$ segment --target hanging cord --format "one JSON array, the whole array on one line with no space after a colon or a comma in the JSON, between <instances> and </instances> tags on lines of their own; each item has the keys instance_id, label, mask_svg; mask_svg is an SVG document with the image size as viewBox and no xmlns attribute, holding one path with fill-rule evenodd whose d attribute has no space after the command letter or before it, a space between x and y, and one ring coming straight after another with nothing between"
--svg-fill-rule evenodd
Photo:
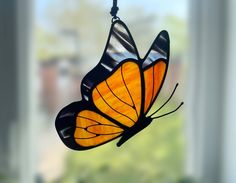
<instances>
[{"instance_id":1,"label":"hanging cord","mask_svg":"<svg viewBox=\"0 0 236 183\"><path fill-rule=\"evenodd\" d=\"M112 17L112 21L113 21L115 20L120 18L117 16L117 13L119 9L119 7L117 5L117 0L113 0L113 7L111 8L111 12L110 13Z\"/></svg>"}]
</instances>

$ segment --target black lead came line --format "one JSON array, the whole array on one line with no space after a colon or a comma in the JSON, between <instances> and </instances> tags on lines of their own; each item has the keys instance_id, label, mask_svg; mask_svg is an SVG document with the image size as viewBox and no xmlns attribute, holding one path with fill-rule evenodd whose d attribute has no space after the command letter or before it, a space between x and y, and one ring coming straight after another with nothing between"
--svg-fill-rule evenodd
<instances>
[{"instance_id":1,"label":"black lead came line","mask_svg":"<svg viewBox=\"0 0 236 183\"><path fill-rule=\"evenodd\" d=\"M99 91L97 87L94 89L96 89L102 100L106 103L109 108L122 116L123 116L129 119L134 123L136 122L128 116L125 115L121 113L112 107L111 107L110 103L109 105L108 103L104 98ZM121 123L120 121L119 123Z\"/></svg>"},{"instance_id":2,"label":"black lead came line","mask_svg":"<svg viewBox=\"0 0 236 183\"><path fill-rule=\"evenodd\" d=\"M135 107L131 105L121 99L113 92L108 83L106 79L105 81L107 85L107 86L113 95L119 100L125 104L131 107L131 108Z\"/></svg>"},{"instance_id":3,"label":"black lead came line","mask_svg":"<svg viewBox=\"0 0 236 183\"><path fill-rule=\"evenodd\" d=\"M87 118L89 117L79 116L79 115L76 117L88 120L90 120L99 124L101 124L101 123L93 119Z\"/></svg>"},{"instance_id":4,"label":"black lead came line","mask_svg":"<svg viewBox=\"0 0 236 183\"><path fill-rule=\"evenodd\" d=\"M103 124L100 122L90 118L81 116L76 116L79 118L80 118L92 121L98 124L95 125L91 125L85 128L81 127L76 125L76 128L81 128L85 129L91 126L97 126L101 125L112 126L117 128L121 128L120 127L112 122L110 122L114 124L115 125ZM109 121L109 120L105 118L102 116L103 118Z\"/></svg>"},{"instance_id":5,"label":"black lead came line","mask_svg":"<svg viewBox=\"0 0 236 183\"><path fill-rule=\"evenodd\" d=\"M134 107L132 108L134 108L136 112L137 118L139 118L138 112L136 107L132 96L125 81L123 74L123 70L122 72L123 68L123 64L121 67L121 73L122 79L126 88L131 99Z\"/></svg>"},{"instance_id":6,"label":"black lead came line","mask_svg":"<svg viewBox=\"0 0 236 183\"><path fill-rule=\"evenodd\" d=\"M155 85L154 87L155 83L154 82L155 72L154 67L156 66L153 66L152 69L152 98L150 104L153 102L154 96L154 91Z\"/></svg>"},{"instance_id":7,"label":"black lead came line","mask_svg":"<svg viewBox=\"0 0 236 183\"><path fill-rule=\"evenodd\" d=\"M102 133L98 133L89 131L88 128L96 126L100 126L98 125L93 125L86 128L78 127L75 127L83 130L84 130L89 133L93 134L94 135L112 135L119 134L123 133L124 130L123 130L119 132L107 133L108 134ZM114 127L116 126L110 125L105 125L108 126Z\"/></svg>"}]
</instances>

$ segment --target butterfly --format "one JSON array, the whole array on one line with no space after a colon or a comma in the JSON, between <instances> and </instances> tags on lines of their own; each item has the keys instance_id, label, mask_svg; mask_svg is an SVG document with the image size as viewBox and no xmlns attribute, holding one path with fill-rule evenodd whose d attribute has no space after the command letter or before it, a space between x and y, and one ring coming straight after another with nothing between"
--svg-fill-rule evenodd
<instances>
[{"instance_id":1,"label":"butterfly","mask_svg":"<svg viewBox=\"0 0 236 183\"><path fill-rule=\"evenodd\" d=\"M183 102L174 110L160 116L153 117L160 109L166 105L173 95L178 85L176 85L171 95L163 105L151 115L147 116L161 89L166 76L169 62L169 49L170 45L169 36L167 31L163 31L159 33L146 55L143 59L140 58L136 46L127 26L120 20L115 20L112 24L105 50L100 61L95 68L90 71L83 79L81 83L81 90L82 100L71 104L63 108L57 115L55 125L60 138L67 147L76 150L87 150L102 145L115 139L121 137L117 144L119 146L148 126L155 119L165 116L174 112L179 109Z\"/></svg>"}]
</instances>

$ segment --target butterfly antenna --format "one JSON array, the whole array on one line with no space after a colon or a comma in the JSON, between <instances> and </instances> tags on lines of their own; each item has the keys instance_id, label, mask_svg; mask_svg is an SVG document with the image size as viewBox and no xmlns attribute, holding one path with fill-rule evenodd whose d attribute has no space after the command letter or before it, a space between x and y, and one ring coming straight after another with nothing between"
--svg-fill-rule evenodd
<instances>
[{"instance_id":1,"label":"butterfly antenna","mask_svg":"<svg viewBox=\"0 0 236 183\"><path fill-rule=\"evenodd\" d=\"M160 118L173 113L177 111L184 103L183 101L176 109L172 111L162 115L155 117L151 118L154 119Z\"/></svg>"},{"instance_id":2,"label":"butterfly antenna","mask_svg":"<svg viewBox=\"0 0 236 183\"><path fill-rule=\"evenodd\" d=\"M158 112L170 101L174 94L179 84L177 83L175 86L175 87L172 93L166 102L158 109L152 114L151 113L150 117L154 115Z\"/></svg>"}]
</instances>

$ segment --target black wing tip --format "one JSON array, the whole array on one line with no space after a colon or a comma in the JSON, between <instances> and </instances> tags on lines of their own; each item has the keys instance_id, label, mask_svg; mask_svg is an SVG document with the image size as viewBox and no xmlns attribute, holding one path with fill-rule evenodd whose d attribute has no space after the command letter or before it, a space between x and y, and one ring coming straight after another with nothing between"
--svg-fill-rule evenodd
<instances>
[{"instance_id":1,"label":"black wing tip","mask_svg":"<svg viewBox=\"0 0 236 183\"><path fill-rule=\"evenodd\" d=\"M68 105L61 110L58 114L55 121L55 127L59 137L66 147L67 147L72 150L78 150L76 151L86 150L86 148L80 146L75 142L74 135L76 124L76 117L78 112L83 106L84 101L80 101L78 102L74 102Z\"/></svg>"},{"instance_id":2,"label":"black wing tip","mask_svg":"<svg viewBox=\"0 0 236 183\"><path fill-rule=\"evenodd\" d=\"M169 42L170 38L169 39L169 34L167 30L163 30L159 33L158 37L161 37Z\"/></svg>"},{"instance_id":3,"label":"black wing tip","mask_svg":"<svg viewBox=\"0 0 236 183\"><path fill-rule=\"evenodd\" d=\"M169 34L167 30L162 30L161 29L160 34L164 34L162 35L166 34L164 35L169 36Z\"/></svg>"}]
</instances>

